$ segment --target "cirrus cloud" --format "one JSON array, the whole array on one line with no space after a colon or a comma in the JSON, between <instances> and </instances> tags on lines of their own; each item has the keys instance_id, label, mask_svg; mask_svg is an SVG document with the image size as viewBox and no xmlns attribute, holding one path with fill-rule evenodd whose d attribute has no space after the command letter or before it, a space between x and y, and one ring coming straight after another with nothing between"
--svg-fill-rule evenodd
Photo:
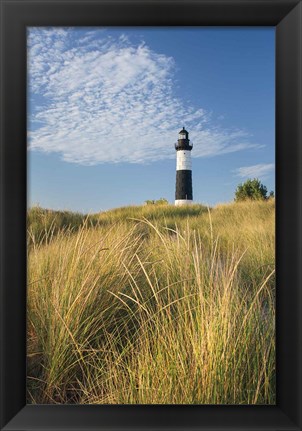
<instances>
[{"instance_id":1,"label":"cirrus cloud","mask_svg":"<svg viewBox=\"0 0 302 431\"><path fill-rule=\"evenodd\" d=\"M239 168L234 171L236 175L237 176L243 178L260 178L262 179L267 178L270 173L274 170L275 166L272 162L268 164L259 164L250 166L242 167Z\"/></svg>"},{"instance_id":2,"label":"cirrus cloud","mask_svg":"<svg viewBox=\"0 0 302 431\"><path fill-rule=\"evenodd\" d=\"M30 28L28 38L29 119L28 143L30 149L43 151L48 153L57 152L68 162L90 165L108 162L120 162L143 163L175 157L172 145L177 138L177 133L182 124L192 131L191 136L194 143L194 157L214 156L256 147L250 140L250 136L245 131L223 129L212 123L211 115L200 107L188 106L173 94L173 77L175 66L173 58L153 51L145 43L135 44L131 43L126 35L115 38L107 35L104 29L81 31L63 28L50 29L42 28Z\"/></svg>"}]
</instances>

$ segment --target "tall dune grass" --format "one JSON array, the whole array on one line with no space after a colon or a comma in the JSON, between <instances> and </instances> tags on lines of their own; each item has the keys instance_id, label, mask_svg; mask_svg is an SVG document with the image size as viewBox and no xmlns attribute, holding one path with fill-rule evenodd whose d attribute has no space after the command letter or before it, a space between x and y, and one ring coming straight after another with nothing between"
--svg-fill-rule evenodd
<instances>
[{"instance_id":1,"label":"tall dune grass","mask_svg":"<svg viewBox=\"0 0 302 431\"><path fill-rule=\"evenodd\" d=\"M34 403L145 404L275 404L275 300L274 267L274 200L267 202L250 202L222 205L210 210L198 205L186 209L172 207L130 207L88 217L75 230L72 222L43 239L29 222L31 237L28 252L28 402Z\"/></svg>"}]
</instances>

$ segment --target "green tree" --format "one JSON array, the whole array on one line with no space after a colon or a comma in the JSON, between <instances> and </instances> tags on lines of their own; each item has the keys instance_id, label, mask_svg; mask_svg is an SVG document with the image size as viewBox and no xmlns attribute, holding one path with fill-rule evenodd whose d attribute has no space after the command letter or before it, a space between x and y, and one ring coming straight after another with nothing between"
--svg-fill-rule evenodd
<instances>
[{"instance_id":1,"label":"green tree","mask_svg":"<svg viewBox=\"0 0 302 431\"><path fill-rule=\"evenodd\" d=\"M249 179L245 182L243 184L239 184L235 192L235 201L254 200L265 200L268 198L267 195L267 190L266 186L261 183L259 179L253 178L255 179Z\"/></svg>"}]
</instances>

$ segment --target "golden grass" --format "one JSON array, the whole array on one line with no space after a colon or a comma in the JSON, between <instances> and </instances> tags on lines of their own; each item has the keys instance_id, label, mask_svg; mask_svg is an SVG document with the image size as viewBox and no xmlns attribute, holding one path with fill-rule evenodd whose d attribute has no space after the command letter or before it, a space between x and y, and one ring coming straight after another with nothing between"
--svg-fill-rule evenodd
<instances>
[{"instance_id":1,"label":"golden grass","mask_svg":"<svg viewBox=\"0 0 302 431\"><path fill-rule=\"evenodd\" d=\"M222 404L275 404L275 358L274 199L266 202L249 202L220 205L210 210L200 205L185 208L145 206L124 208L84 218L75 226L67 221L54 229L55 222L42 227L43 210L34 217L30 213L28 259L28 402L45 403Z\"/></svg>"}]
</instances>

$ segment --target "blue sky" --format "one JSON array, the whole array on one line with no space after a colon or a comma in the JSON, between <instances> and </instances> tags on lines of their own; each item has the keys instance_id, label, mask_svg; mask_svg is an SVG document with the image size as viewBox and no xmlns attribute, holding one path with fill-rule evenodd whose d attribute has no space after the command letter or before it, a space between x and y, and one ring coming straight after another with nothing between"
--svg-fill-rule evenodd
<instances>
[{"instance_id":1,"label":"blue sky","mask_svg":"<svg viewBox=\"0 0 302 431\"><path fill-rule=\"evenodd\" d=\"M43 207L88 212L95 212L125 205L142 204L145 200L165 198L174 203L176 158L174 146L180 129L185 126L194 145L192 152L193 201L211 205L232 200L237 184L249 178L259 178L269 190L274 190L275 162L275 48L275 31L273 27L151 28L142 27L108 28L57 28L29 28L28 36L28 205L38 204Z\"/></svg>"}]
</instances>

